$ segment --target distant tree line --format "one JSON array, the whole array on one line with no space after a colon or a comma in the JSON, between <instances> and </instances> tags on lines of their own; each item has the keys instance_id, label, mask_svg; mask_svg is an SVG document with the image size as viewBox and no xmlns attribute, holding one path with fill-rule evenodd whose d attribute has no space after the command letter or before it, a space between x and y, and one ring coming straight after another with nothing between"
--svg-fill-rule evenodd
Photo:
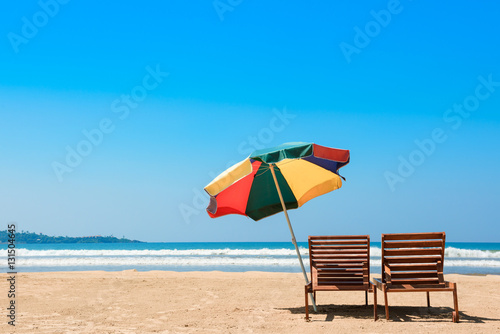
<instances>
[{"instance_id":1,"label":"distant tree line","mask_svg":"<svg viewBox=\"0 0 500 334\"><path fill-rule=\"evenodd\" d=\"M127 239L123 237L119 238L112 236L99 236L101 235L93 236L82 237L54 236L50 236L40 233L35 233L27 231L15 232L15 244L36 244L59 243L141 243L141 241ZM0 243L7 243L9 239L9 234L7 230L2 230L4 231L0 231Z\"/></svg>"}]
</instances>

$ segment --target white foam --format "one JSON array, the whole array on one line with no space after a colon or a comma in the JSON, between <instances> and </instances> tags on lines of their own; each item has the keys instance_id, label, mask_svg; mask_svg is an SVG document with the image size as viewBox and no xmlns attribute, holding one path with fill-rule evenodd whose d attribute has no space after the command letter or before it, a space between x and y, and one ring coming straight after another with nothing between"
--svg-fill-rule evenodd
<instances>
[{"instance_id":1,"label":"white foam","mask_svg":"<svg viewBox=\"0 0 500 334\"><path fill-rule=\"evenodd\" d=\"M141 257L136 256L132 257L70 257L42 258L38 257L24 258L21 257L17 259L17 264L20 268L25 267L53 267L76 266L179 266L257 266L262 267L271 266L294 267L299 265L297 258L293 257L288 258L256 257L221 257L217 256L213 257ZM500 261L494 260L449 260L444 262L446 267L485 267L496 268L500 267ZM372 267L380 267L380 261L371 261ZM308 258L304 258L304 266L309 266Z\"/></svg>"},{"instance_id":2,"label":"white foam","mask_svg":"<svg viewBox=\"0 0 500 334\"><path fill-rule=\"evenodd\" d=\"M22 248L17 250L17 255L23 257L44 257L93 256L292 256L296 254L295 250L283 248L279 249L270 249L266 248L258 249L197 249L179 250L175 249L151 250L147 249L143 250L73 250L69 249L49 250L30 250ZM500 258L500 251L461 249L448 246L445 250L445 256L448 258ZM373 257L381 257L381 249L377 247L370 247L370 255ZM308 248L300 247L300 251L302 255L308 255ZM6 256L6 250L3 250L3 256Z\"/></svg>"},{"instance_id":3,"label":"white foam","mask_svg":"<svg viewBox=\"0 0 500 334\"><path fill-rule=\"evenodd\" d=\"M445 247L445 257L448 258L496 258L500 259L500 251L483 250L471 249L463 249L451 247ZM381 249L377 247L370 247L370 255L373 257L381 257Z\"/></svg>"},{"instance_id":4,"label":"white foam","mask_svg":"<svg viewBox=\"0 0 500 334\"><path fill-rule=\"evenodd\" d=\"M381 248L375 247L370 247L370 256L373 257L381 257Z\"/></svg>"},{"instance_id":5,"label":"white foam","mask_svg":"<svg viewBox=\"0 0 500 334\"><path fill-rule=\"evenodd\" d=\"M82 257L89 256L296 256L296 249L270 249L266 248L258 249L197 249L179 250L175 249L171 250L167 249L159 250L75 250L68 249L50 250L30 250L23 248L17 249L17 255L23 257L65 257L78 256ZM381 256L380 248L371 247L371 256ZM309 253L307 248L299 247L300 253L307 256ZM6 256L6 250L4 250L4 256Z\"/></svg>"},{"instance_id":6,"label":"white foam","mask_svg":"<svg viewBox=\"0 0 500 334\"><path fill-rule=\"evenodd\" d=\"M270 249L266 248L260 249L197 249L179 250L175 249L171 250L166 249L162 250L76 250L65 249L55 250L30 250L22 248L17 250L18 257L65 257L78 256L82 257L87 256L169 256L291 256L296 255L295 249ZM300 247L300 251L302 255L308 255L308 249ZM6 250L4 255L6 257Z\"/></svg>"},{"instance_id":7,"label":"white foam","mask_svg":"<svg viewBox=\"0 0 500 334\"><path fill-rule=\"evenodd\" d=\"M446 261L445 259L444 266L447 267L496 267L494 268L500 267L500 261L492 260L450 260Z\"/></svg>"},{"instance_id":8,"label":"white foam","mask_svg":"<svg viewBox=\"0 0 500 334\"><path fill-rule=\"evenodd\" d=\"M451 247L447 247L445 250L445 257L450 258L500 258L500 251L481 250L469 249L462 249Z\"/></svg>"},{"instance_id":9,"label":"white foam","mask_svg":"<svg viewBox=\"0 0 500 334\"><path fill-rule=\"evenodd\" d=\"M72 257L70 258L19 258L17 263L19 268L37 266L42 267L87 266L178 266L298 266L299 263L297 258L286 259L266 258L242 258L220 257Z\"/></svg>"}]
</instances>

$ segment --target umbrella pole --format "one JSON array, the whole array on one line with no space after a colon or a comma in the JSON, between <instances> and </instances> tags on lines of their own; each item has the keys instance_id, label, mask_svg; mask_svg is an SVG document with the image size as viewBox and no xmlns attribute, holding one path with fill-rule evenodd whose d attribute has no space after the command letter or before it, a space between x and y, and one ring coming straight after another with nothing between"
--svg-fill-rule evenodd
<instances>
[{"instance_id":1,"label":"umbrella pole","mask_svg":"<svg viewBox=\"0 0 500 334\"><path fill-rule=\"evenodd\" d=\"M270 168L273 178L283 209L290 231L292 238L292 242L294 245L302 270L306 283L309 284L309 280L306 273L305 269L299 249L297 244L293 230L287 211L281 192L280 188L278 184L274 169L274 165L270 163ZM313 306L314 311L317 312L315 300L313 294L309 293Z\"/></svg>"}]
</instances>

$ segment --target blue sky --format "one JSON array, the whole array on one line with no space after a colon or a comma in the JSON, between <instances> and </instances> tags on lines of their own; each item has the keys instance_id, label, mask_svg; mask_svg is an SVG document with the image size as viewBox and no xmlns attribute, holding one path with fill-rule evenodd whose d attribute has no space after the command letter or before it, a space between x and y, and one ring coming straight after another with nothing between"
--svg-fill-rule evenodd
<instances>
[{"instance_id":1,"label":"blue sky","mask_svg":"<svg viewBox=\"0 0 500 334\"><path fill-rule=\"evenodd\" d=\"M351 150L351 163L340 171L348 179L340 189L313 200L289 213L299 242L317 234L370 234L375 241L385 232L447 231L449 241L500 241L498 204L500 199L499 157L500 103L500 5L492 2L456 2L452 5L420 1L313 2L293 1L155 1L114 3L44 0L5 3L0 15L0 189L1 225L16 221L19 229L55 235L112 235L150 241L286 241L290 239L283 213L257 222L241 216L228 216L213 220L203 211L208 199L202 188L232 163L245 159L250 150L298 140Z\"/></svg>"}]
</instances>

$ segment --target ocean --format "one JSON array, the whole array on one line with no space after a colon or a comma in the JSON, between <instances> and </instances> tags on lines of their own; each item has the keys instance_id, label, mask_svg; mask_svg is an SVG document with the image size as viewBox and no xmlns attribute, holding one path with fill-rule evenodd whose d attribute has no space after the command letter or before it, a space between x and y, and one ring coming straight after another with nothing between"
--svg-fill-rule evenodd
<instances>
[{"instance_id":1,"label":"ocean","mask_svg":"<svg viewBox=\"0 0 500 334\"><path fill-rule=\"evenodd\" d=\"M218 242L204 243L197 242L193 243L149 243L113 244L16 244L16 272L86 271L92 270L119 271L133 269L140 271L160 270L169 271L214 271L235 272L256 271L279 272L300 272L300 267L292 242ZM500 243L476 243L448 242L446 248L444 268L446 273L473 274L500 274ZM371 242L371 273L380 273L381 268L380 259L381 253L380 242ZM305 266L309 267L307 242L299 244ZM7 247L2 247L3 266L7 269Z\"/></svg>"}]
</instances>

